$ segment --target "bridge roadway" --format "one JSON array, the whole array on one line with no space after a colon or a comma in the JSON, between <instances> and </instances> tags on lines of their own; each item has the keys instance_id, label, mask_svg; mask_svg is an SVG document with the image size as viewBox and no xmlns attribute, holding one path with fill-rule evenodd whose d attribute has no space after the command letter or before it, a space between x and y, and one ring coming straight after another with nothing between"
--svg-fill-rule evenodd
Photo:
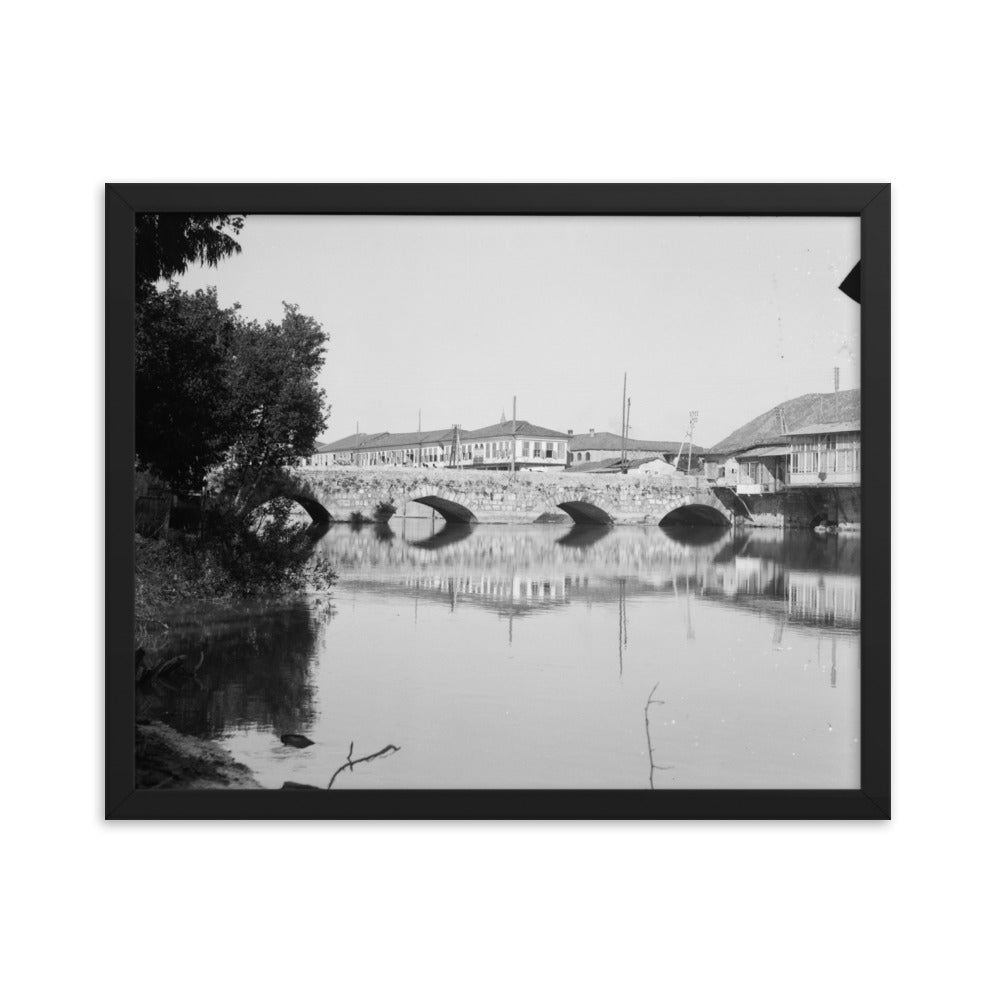
<instances>
[{"instance_id":1,"label":"bridge roadway","mask_svg":"<svg viewBox=\"0 0 1000 1000\"><path fill-rule=\"evenodd\" d=\"M450 523L528 523L563 511L578 524L730 524L734 520L724 490L719 495L701 479L687 476L635 476L558 472L519 472L515 474L467 470L341 467L336 469L296 469L294 475L302 489L288 495L302 506L314 521L348 521L355 512L374 519L378 506L388 504L401 515L412 502L434 510Z\"/></svg>"}]
</instances>

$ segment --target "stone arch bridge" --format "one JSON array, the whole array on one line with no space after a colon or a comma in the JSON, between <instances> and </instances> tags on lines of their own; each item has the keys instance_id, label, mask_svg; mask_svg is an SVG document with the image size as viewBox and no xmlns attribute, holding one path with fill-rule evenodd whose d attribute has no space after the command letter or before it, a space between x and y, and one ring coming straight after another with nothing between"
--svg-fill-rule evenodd
<instances>
[{"instance_id":1,"label":"stone arch bridge","mask_svg":"<svg viewBox=\"0 0 1000 1000\"><path fill-rule=\"evenodd\" d=\"M299 469L294 472L302 491L288 495L299 503L314 521L348 521L355 513L374 519L379 506L389 504L401 515L413 503L437 512L448 523L528 523L562 512L579 524L672 524L725 525L749 512L734 507L734 500L723 491L717 493L698 478L683 476L634 476L582 474L559 472L519 472L515 474L458 470L345 468L341 469Z\"/></svg>"}]
</instances>

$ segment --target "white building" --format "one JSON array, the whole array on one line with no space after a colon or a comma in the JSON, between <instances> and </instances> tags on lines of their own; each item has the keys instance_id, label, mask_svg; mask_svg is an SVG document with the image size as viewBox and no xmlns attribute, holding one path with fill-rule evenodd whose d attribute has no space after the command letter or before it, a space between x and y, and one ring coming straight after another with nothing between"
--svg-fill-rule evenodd
<instances>
[{"instance_id":1,"label":"white building","mask_svg":"<svg viewBox=\"0 0 1000 1000\"><path fill-rule=\"evenodd\" d=\"M513 463L516 469L545 469L566 467L568 434L522 420L505 422L467 431L458 426L442 430L352 435L318 449L305 463L308 467L323 468L342 466L370 467L383 466L410 467L509 469Z\"/></svg>"}]
</instances>

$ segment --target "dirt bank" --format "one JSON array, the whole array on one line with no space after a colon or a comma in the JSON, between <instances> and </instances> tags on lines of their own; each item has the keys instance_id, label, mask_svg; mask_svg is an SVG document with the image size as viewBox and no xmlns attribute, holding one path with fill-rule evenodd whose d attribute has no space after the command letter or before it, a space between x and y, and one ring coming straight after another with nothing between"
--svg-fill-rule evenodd
<instances>
[{"instance_id":1,"label":"dirt bank","mask_svg":"<svg viewBox=\"0 0 1000 1000\"><path fill-rule=\"evenodd\" d=\"M140 789L158 788L163 789L258 788L262 787L253 777L249 768L236 762L230 753L211 741L182 734L160 721L143 721L136 725L136 787Z\"/></svg>"}]
</instances>

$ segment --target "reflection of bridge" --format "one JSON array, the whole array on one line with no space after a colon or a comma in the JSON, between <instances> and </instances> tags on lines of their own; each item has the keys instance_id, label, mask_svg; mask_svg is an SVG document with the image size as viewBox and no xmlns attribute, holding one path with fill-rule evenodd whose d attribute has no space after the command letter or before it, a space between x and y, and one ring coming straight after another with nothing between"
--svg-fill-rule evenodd
<instances>
[{"instance_id":1,"label":"reflection of bridge","mask_svg":"<svg viewBox=\"0 0 1000 1000\"><path fill-rule=\"evenodd\" d=\"M792 536L773 530L734 534L726 529L681 529L566 527L447 526L432 534L426 521L415 538L404 538L384 526L353 531L335 527L324 536L321 546L342 572L344 584L366 590L403 591L413 596L490 606L514 615L554 609L574 601L607 603L649 595L688 596L722 602L776 618L783 624L857 629L860 621L859 539L853 538L820 538L805 534Z\"/></svg>"},{"instance_id":2,"label":"reflection of bridge","mask_svg":"<svg viewBox=\"0 0 1000 1000\"><path fill-rule=\"evenodd\" d=\"M579 524L695 524L728 525L734 518L725 503L700 479L686 476L640 477L549 472L520 472L515 475L455 470L342 470L315 468L295 471L302 488L294 497L315 521L347 521L355 511L371 518L380 505L390 505L401 514L410 503L435 511L448 523L528 523L560 511Z\"/></svg>"}]
</instances>

